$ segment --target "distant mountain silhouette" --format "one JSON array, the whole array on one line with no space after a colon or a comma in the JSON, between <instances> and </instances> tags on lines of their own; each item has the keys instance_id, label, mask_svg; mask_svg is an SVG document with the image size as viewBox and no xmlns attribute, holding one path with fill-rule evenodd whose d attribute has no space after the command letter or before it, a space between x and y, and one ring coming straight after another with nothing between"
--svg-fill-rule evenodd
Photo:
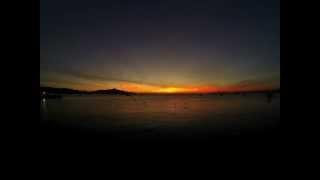
<instances>
[{"instance_id":1,"label":"distant mountain silhouette","mask_svg":"<svg viewBox=\"0 0 320 180\"><path fill-rule=\"evenodd\" d=\"M42 95L44 91L47 94L96 94L115 95L132 95L136 93L121 90L115 89L116 88L103 90L89 91L85 91L70 89L66 88L62 88L44 87L40 87L40 94ZM199 93L202 94L216 94L220 95L229 94L240 94L244 95L249 94L269 94L280 93L280 89L276 89L272 90L268 90L252 91L242 91L228 92L224 92L204 93Z\"/></svg>"},{"instance_id":2,"label":"distant mountain silhouette","mask_svg":"<svg viewBox=\"0 0 320 180\"><path fill-rule=\"evenodd\" d=\"M40 87L40 92L41 94L44 92L48 94L94 94L119 95L131 95L135 93L119 90L114 88L112 89L103 90L89 91L84 91L71 89L65 88L60 88L44 87Z\"/></svg>"},{"instance_id":3,"label":"distant mountain silhouette","mask_svg":"<svg viewBox=\"0 0 320 180\"><path fill-rule=\"evenodd\" d=\"M114 88L114 89L103 90L99 90L91 92L91 93L96 94L104 94L119 95L132 95L133 93L125 91L119 90Z\"/></svg>"}]
</instances>

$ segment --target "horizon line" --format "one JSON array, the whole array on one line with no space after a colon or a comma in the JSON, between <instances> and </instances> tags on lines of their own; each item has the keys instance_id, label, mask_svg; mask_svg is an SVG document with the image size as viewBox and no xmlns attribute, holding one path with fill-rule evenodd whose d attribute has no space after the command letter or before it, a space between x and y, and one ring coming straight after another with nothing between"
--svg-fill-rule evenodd
<instances>
[{"instance_id":1,"label":"horizon line","mask_svg":"<svg viewBox=\"0 0 320 180\"><path fill-rule=\"evenodd\" d=\"M233 91L229 90L213 91L209 92L138 92L130 91L114 88L105 89L87 90L74 89L72 88L58 87L40 86L40 88L47 88L62 89L66 89L83 92L93 92L103 90L110 90L114 89L130 93L141 94L213 94L230 93L248 93L253 92L251 93L258 92L263 92L276 91L280 91L280 87L278 88L265 89L249 90L237 90Z\"/></svg>"}]
</instances>

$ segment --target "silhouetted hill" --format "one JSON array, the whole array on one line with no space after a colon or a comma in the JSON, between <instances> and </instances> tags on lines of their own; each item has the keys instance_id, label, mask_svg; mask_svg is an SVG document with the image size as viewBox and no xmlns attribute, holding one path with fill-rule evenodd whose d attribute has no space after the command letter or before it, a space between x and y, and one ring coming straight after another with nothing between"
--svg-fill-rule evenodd
<instances>
[{"instance_id":1,"label":"silhouetted hill","mask_svg":"<svg viewBox=\"0 0 320 180\"><path fill-rule=\"evenodd\" d=\"M91 92L91 93L96 94L105 94L120 95L130 95L134 93L129 92L116 89L109 89L107 90L99 90Z\"/></svg>"},{"instance_id":2,"label":"silhouetted hill","mask_svg":"<svg viewBox=\"0 0 320 180\"><path fill-rule=\"evenodd\" d=\"M46 92L48 94L102 94L119 95L130 95L135 94L130 92L129 92L116 89L99 90L93 91L84 91L71 89L65 88L60 88L44 87L40 87L40 92Z\"/></svg>"},{"instance_id":3,"label":"silhouetted hill","mask_svg":"<svg viewBox=\"0 0 320 180\"><path fill-rule=\"evenodd\" d=\"M120 95L132 95L136 93L134 93L116 89L115 88L111 89L103 90L89 91L73 90L75 89L61 88L44 87L40 87L40 91L41 93L45 91L46 93L51 94L93 94ZM205 93L199 93L202 94L221 94L219 95L226 94L243 94L241 95L248 94L254 94L259 93L257 94L274 93L280 93L280 89L273 89L275 90L270 90L252 91L245 91L227 92L223 92Z\"/></svg>"}]
</instances>

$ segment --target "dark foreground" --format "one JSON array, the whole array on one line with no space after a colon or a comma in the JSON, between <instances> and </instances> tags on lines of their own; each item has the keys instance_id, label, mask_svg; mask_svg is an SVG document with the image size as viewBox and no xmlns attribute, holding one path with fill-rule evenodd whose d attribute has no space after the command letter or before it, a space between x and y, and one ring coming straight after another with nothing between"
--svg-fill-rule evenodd
<instances>
[{"instance_id":1,"label":"dark foreground","mask_svg":"<svg viewBox=\"0 0 320 180\"><path fill-rule=\"evenodd\" d=\"M71 96L60 99L51 99L41 103L40 110L41 114L40 129L42 135L50 139L61 140L78 138L83 139L94 137L94 139L100 138L105 142L124 141L131 142L142 141L157 142L161 141L170 142L185 141L206 142L223 138L261 140L265 139L272 140L277 140L280 132L280 95L276 96L272 101L263 96L258 95L244 96L235 95L225 96L157 96L145 95L132 97L122 96Z\"/></svg>"},{"instance_id":2,"label":"dark foreground","mask_svg":"<svg viewBox=\"0 0 320 180\"><path fill-rule=\"evenodd\" d=\"M274 141L278 141L281 136L281 131L280 127L266 128L258 130L258 129L253 130L251 129L242 129L240 133L235 134L233 129L228 129L223 131L217 132L218 131L208 132L195 133L191 130L185 130L182 132L178 130L174 133L160 132L155 132L154 133L152 129L148 129L139 131L129 131L131 130L123 131L113 130L101 132L92 129L86 128L82 128L71 126L64 125L56 123L49 123L43 124L40 127L41 136L47 140L56 140L60 141L73 140L79 141L94 140L100 140L105 143L122 142L209 142L209 141L213 142L218 141L222 139L233 140L241 140L259 142L267 141L269 142ZM172 128L171 131L175 131Z\"/></svg>"}]
</instances>

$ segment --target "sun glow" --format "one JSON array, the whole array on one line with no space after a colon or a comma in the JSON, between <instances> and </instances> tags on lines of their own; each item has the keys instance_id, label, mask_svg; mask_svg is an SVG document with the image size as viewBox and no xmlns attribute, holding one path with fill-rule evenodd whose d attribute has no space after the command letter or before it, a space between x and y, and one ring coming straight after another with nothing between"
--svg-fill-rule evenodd
<instances>
[{"instance_id":1,"label":"sun glow","mask_svg":"<svg viewBox=\"0 0 320 180\"><path fill-rule=\"evenodd\" d=\"M263 86L263 84L253 84L249 86L247 85L244 86L240 84L240 85L219 86L211 85L202 86L192 85L183 85L179 86L169 85L153 85L140 83L124 82L99 82L99 83L77 86L72 86L67 88L85 90L92 91L90 90L110 89L114 88L130 92L137 93L150 93L169 94L180 93L184 94L193 93L207 93L222 92L237 91L246 90L267 89L272 89L267 86Z\"/></svg>"},{"instance_id":2,"label":"sun glow","mask_svg":"<svg viewBox=\"0 0 320 180\"><path fill-rule=\"evenodd\" d=\"M129 83L123 83L120 88L127 90L127 91L145 93L181 93L196 92L200 89L197 88L191 87L182 87L164 86L154 86L141 84Z\"/></svg>"},{"instance_id":3,"label":"sun glow","mask_svg":"<svg viewBox=\"0 0 320 180\"><path fill-rule=\"evenodd\" d=\"M182 88L168 87L164 88L160 88L158 91L158 92L163 93L172 93L181 92L182 90Z\"/></svg>"},{"instance_id":4,"label":"sun glow","mask_svg":"<svg viewBox=\"0 0 320 180\"><path fill-rule=\"evenodd\" d=\"M125 83L121 83L121 84L118 88L128 91L138 93L162 93L166 94L181 93L202 93L213 92L217 91L217 88L213 86L194 86L190 85L180 86L179 87L175 86L158 86L152 85L142 84L126 82Z\"/></svg>"},{"instance_id":5,"label":"sun glow","mask_svg":"<svg viewBox=\"0 0 320 180\"><path fill-rule=\"evenodd\" d=\"M159 93L187 93L196 92L200 89L196 88L188 88L172 87L163 87L165 88L161 88L156 91Z\"/></svg>"}]
</instances>

